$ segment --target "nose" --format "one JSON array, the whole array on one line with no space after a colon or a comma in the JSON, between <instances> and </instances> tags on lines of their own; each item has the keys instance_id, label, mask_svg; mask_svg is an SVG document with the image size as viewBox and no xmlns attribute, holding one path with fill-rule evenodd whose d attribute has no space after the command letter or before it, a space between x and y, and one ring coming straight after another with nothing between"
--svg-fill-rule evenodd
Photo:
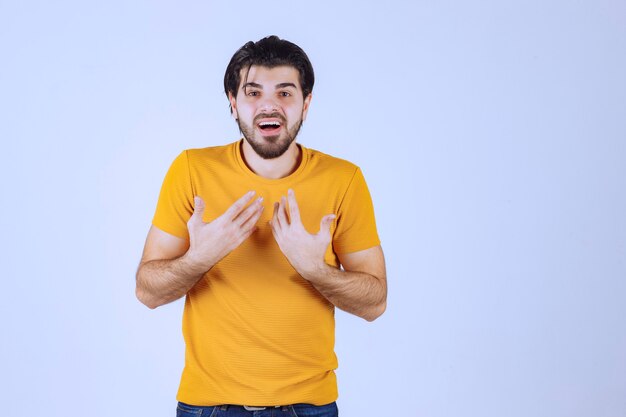
<instances>
[{"instance_id":1,"label":"nose","mask_svg":"<svg viewBox=\"0 0 626 417\"><path fill-rule=\"evenodd\" d=\"M269 98L267 98L261 103L260 104L260 111L264 113L269 113L273 112L278 111L279 107L277 103L273 97Z\"/></svg>"}]
</instances>

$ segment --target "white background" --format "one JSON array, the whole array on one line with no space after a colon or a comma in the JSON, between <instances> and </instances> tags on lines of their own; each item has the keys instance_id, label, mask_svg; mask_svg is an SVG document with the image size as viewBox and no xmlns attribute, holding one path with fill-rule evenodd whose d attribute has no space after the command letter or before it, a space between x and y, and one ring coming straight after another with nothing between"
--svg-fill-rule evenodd
<instances>
[{"instance_id":1,"label":"white background","mask_svg":"<svg viewBox=\"0 0 626 417\"><path fill-rule=\"evenodd\" d=\"M626 8L624 1L515 1L253 2L171 1L45 2L0 0L0 100L2 265L0 415L174 416L176 392L183 364L182 300L151 311L134 299L134 276L166 169L180 150L229 143L240 137L223 92L223 73L231 55L244 43L273 33L299 44L311 57L317 76L311 110L298 140L306 146L347 159L361 166L371 190L388 267L389 299L387 312L373 324L337 311L339 405L342 416L514 417L617 417L626 415Z\"/></svg>"}]
</instances>

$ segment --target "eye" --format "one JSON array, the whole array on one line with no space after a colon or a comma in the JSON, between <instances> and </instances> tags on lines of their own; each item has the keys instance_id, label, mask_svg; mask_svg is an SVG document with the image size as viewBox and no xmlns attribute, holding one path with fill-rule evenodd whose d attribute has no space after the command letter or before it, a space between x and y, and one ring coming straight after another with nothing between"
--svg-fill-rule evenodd
<instances>
[{"instance_id":1,"label":"eye","mask_svg":"<svg viewBox=\"0 0 626 417\"><path fill-rule=\"evenodd\" d=\"M286 91L283 91L279 93L279 96L284 97L290 97L291 95L292 94Z\"/></svg>"},{"instance_id":2,"label":"eye","mask_svg":"<svg viewBox=\"0 0 626 417\"><path fill-rule=\"evenodd\" d=\"M248 91L247 94L247 96L255 97L259 95L259 92L257 91Z\"/></svg>"}]
</instances>

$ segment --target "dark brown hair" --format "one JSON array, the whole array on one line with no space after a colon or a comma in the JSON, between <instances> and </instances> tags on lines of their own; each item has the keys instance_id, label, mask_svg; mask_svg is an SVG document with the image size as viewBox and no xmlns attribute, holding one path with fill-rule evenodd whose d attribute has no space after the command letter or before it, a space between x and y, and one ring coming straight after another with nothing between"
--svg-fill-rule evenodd
<instances>
[{"instance_id":1,"label":"dark brown hair","mask_svg":"<svg viewBox=\"0 0 626 417\"><path fill-rule=\"evenodd\" d=\"M314 83L314 75L313 68L306 54L300 47L295 44L272 35L264 38L256 42L249 41L238 50L231 59L227 67L224 78L224 87L227 98L230 94L236 98L241 80L241 69L249 70L251 66L255 65L271 68L278 66L291 66L298 70L300 83L303 93L305 99L312 91Z\"/></svg>"}]
</instances>

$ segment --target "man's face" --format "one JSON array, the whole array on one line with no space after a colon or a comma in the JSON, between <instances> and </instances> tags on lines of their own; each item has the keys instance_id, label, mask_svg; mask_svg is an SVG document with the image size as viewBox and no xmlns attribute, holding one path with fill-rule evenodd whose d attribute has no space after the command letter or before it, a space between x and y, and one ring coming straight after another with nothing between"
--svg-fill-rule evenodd
<instances>
[{"instance_id":1,"label":"man's face","mask_svg":"<svg viewBox=\"0 0 626 417\"><path fill-rule=\"evenodd\" d=\"M246 78L246 69L242 69L241 80L236 99L230 94L231 105L233 110L233 115L237 120L240 130L247 141L258 155L265 159L271 159L276 158L284 154L295 139L302 123L306 117L311 96L304 98L300 84L298 70L289 66L281 66L270 68L259 66L251 66Z\"/></svg>"}]
</instances>

